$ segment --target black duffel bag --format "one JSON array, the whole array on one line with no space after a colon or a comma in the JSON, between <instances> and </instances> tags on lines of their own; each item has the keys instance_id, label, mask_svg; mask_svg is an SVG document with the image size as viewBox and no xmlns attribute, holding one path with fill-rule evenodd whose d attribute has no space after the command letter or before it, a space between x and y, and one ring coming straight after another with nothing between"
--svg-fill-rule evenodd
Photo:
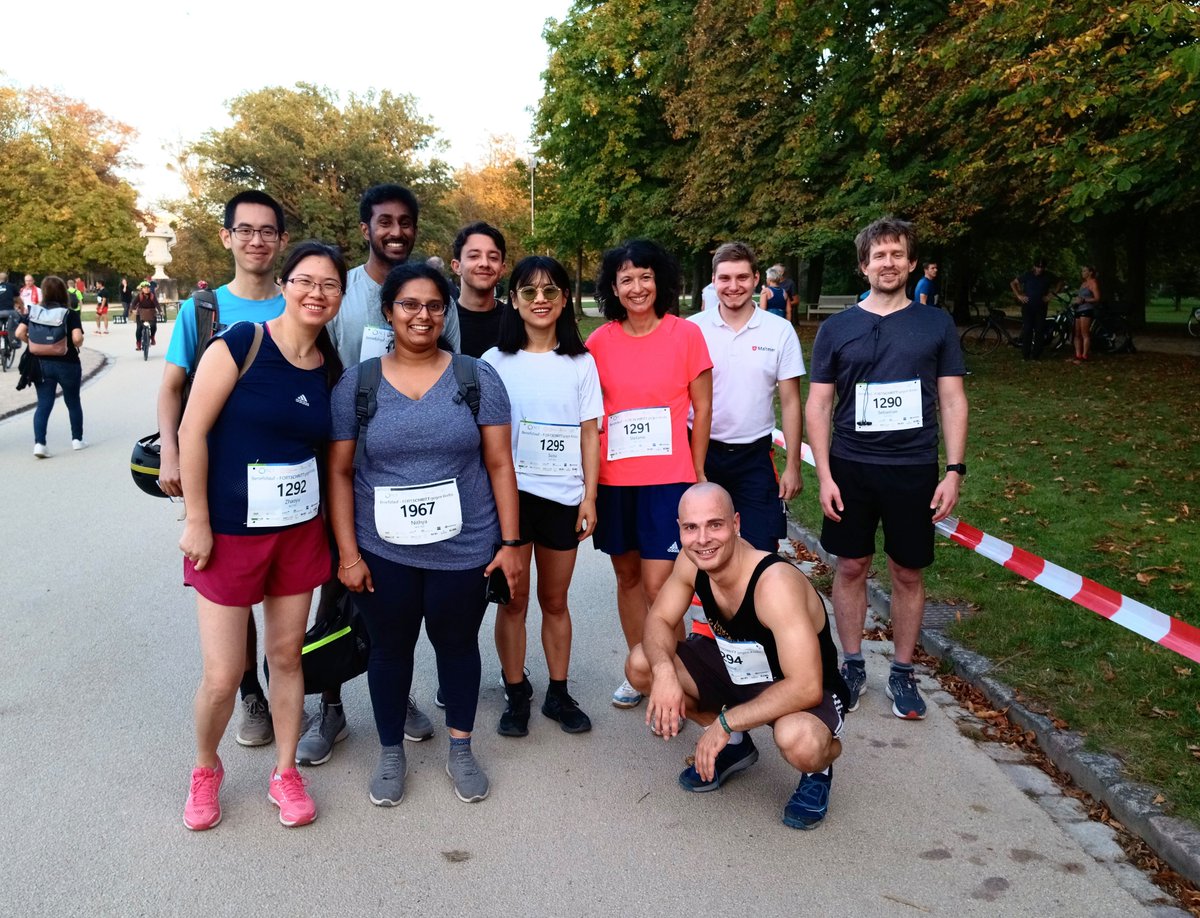
<instances>
[{"instance_id":1,"label":"black duffel bag","mask_svg":"<svg viewBox=\"0 0 1200 918\"><path fill-rule=\"evenodd\" d=\"M301 657L305 694L313 694L335 689L366 671L370 652L370 639L365 623L355 608L349 592L344 592L329 618L313 625L306 633ZM264 671L269 682L269 667L264 659Z\"/></svg>"}]
</instances>

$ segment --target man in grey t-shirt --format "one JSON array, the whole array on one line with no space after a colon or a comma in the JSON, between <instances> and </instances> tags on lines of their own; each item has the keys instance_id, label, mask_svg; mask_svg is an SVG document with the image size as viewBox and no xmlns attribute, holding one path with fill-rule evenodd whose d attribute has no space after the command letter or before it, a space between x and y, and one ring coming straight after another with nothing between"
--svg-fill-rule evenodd
<instances>
[{"instance_id":1,"label":"man in grey t-shirt","mask_svg":"<svg viewBox=\"0 0 1200 918\"><path fill-rule=\"evenodd\" d=\"M349 368L370 357L379 356L391 349L392 332L381 314L380 293L383 282L392 268L407 261L412 252L418 230L419 205L411 190L395 184L380 184L367 189L360 200L360 229L368 244L368 261L348 272L346 290L340 310L327 327L345 366ZM460 349L460 336L457 312L448 309L444 335L455 353Z\"/></svg>"},{"instance_id":2,"label":"man in grey t-shirt","mask_svg":"<svg viewBox=\"0 0 1200 918\"><path fill-rule=\"evenodd\" d=\"M952 513L966 468L967 401L963 386L964 364L952 319L944 311L922 308L906 297L906 281L916 265L916 244L912 225L887 217L868 226L856 238L859 266L871 286L866 299L823 323L814 342L806 417L824 519L821 539L824 549L838 558L833 589L834 611L844 655L842 673L850 689L852 712L867 684L861 646L867 601L866 582L871 567L877 526L882 521L893 591L891 609L895 654L887 685L894 715L906 719L923 719L926 708L913 676L912 660L923 615L925 597L922 570L933 562L934 524ZM939 482L938 456L939 412L945 437L946 473Z\"/></svg>"}]
</instances>

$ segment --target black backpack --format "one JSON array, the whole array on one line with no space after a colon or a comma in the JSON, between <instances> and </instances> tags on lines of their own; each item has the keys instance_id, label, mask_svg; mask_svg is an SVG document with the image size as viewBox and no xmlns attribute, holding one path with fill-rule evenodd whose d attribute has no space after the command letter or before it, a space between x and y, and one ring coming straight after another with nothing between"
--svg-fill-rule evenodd
<instances>
[{"instance_id":1,"label":"black backpack","mask_svg":"<svg viewBox=\"0 0 1200 918\"><path fill-rule=\"evenodd\" d=\"M360 366L355 406L356 423L356 446L353 467L358 470L365 456L366 433L370 418L375 415L377 408L377 395L382 375L381 357L365 360ZM464 354L452 354L452 365L458 387L457 402L465 402L477 420L481 398L478 377L477 359Z\"/></svg>"}]
</instances>

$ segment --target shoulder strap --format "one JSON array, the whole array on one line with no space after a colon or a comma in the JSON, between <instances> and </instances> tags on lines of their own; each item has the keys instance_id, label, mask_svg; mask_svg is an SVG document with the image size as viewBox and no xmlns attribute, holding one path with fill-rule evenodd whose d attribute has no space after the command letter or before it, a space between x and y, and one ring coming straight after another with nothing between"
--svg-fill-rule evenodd
<instances>
[{"instance_id":1,"label":"shoulder strap","mask_svg":"<svg viewBox=\"0 0 1200 918\"><path fill-rule=\"evenodd\" d=\"M375 357L362 362L359 367L358 386L356 392L355 410L356 422L356 443L353 467L358 470L365 458L366 433L370 418L376 413L378 390L382 376L381 358Z\"/></svg>"},{"instance_id":2,"label":"shoulder strap","mask_svg":"<svg viewBox=\"0 0 1200 918\"><path fill-rule=\"evenodd\" d=\"M479 412L481 398L478 374L477 359L468 355L456 353L452 355L452 364L458 387L458 400L466 402L476 420Z\"/></svg>"},{"instance_id":3,"label":"shoulder strap","mask_svg":"<svg viewBox=\"0 0 1200 918\"><path fill-rule=\"evenodd\" d=\"M214 293L210 290L196 290L193 294L192 298L194 306L197 331L197 339L196 348L192 365L193 369L199 365L199 361L213 334L214 329L219 325L219 307Z\"/></svg>"},{"instance_id":4,"label":"shoulder strap","mask_svg":"<svg viewBox=\"0 0 1200 918\"><path fill-rule=\"evenodd\" d=\"M248 371L258 355L262 343L264 332L264 324L255 323L252 343L240 368L238 379L240 380Z\"/></svg>"}]
</instances>

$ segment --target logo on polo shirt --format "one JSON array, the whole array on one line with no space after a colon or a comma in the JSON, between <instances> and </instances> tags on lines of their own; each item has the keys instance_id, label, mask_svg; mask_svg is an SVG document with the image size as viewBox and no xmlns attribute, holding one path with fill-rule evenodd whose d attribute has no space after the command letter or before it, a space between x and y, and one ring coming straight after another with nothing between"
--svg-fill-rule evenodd
<instances>
[{"instance_id":1,"label":"logo on polo shirt","mask_svg":"<svg viewBox=\"0 0 1200 918\"><path fill-rule=\"evenodd\" d=\"M760 345L755 345L750 349L753 351L761 351L773 353L776 352L777 349L771 347Z\"/></svg>"},{"instance_id":2,"label":"logo on polo shirt","mask_svg":"<svg viewBox=\"0 0 1200 918\"><path fill-rule=\"evenodd\" d=\"M295 402L303 406L308 407L310 406L308 401L305 395L301 393L295 400Z\"/></svg>"}]
</instances>

